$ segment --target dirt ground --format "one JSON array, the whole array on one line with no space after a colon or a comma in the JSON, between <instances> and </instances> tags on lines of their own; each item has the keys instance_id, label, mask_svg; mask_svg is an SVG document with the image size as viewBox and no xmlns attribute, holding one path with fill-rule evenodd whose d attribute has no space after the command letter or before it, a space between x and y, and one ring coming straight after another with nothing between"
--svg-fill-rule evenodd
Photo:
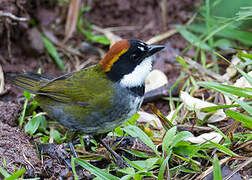
<instances>
[{"instance_id":1,"label":"dirt ground","mask_svg":"<svg viewBox=\"0 0 252 180\"><path fill-rule=\"evenodd\" d=\"M0 0L0 11L8 12L16 16L34 20L37 25L37 29L28 21L20 21L4 16L0 16L0 65L2 66L4 73L17 72L36 72L40 67L43 74L44 73L51 76L56 76L66 73L61 71L49 56L44 47L40 33L41 29L45 29L60 41L64 39L64 29L67 12L67 4L46 0L37 1L27 0ZM162 22L161 9L161 1L157 0L143 0L139 1L111 0L94 0L83 3L91 5L91 10L82 16L85 20L102 28L115 27L122 27L113 32L123 38L128 38L141 39L146 41L156 35L172 28L174 24L185 24L195 11L199 1L193 0L187 0L167 1L165 28ZM16 167L24 167L28 170L24 177L37 177L46 178L53 177L57 179L60 177L69 177L72 175L62 160L55 158L47 158L42 160L37 153L35 143L30 137L17 127L17 120L22 109L22 91L12 87L6 82L4 94L0 94L0 166L4 167L5 163L9 173L13 173ZM170 38L160 42L166 45L166 51L160 55L162 60L157 60L154 65L154 68L159 69L166 73L170 81L175 81L179 74L179 68L174 65L175 55L179 54L188 44L178 33ZM66 44L75 48L79 48L81 43L85 41L85 37L77 31L72 38ZM75 70L75 63L63 50L58 48L60 55L69 70ZM164 101L158 101L156 104L157 108L161 109L164 113L168 113L168 103ZM81 64L88 60L89 56L84 53L79 59ZM82 172L86 177L93 178L86 172ZM96 44L94 44L106 50L108 47ZM57 168L50 169L56 164L58 164ZM69 155L63 151L59 151L60 153L64 152L67 157Z\"/></svg>"}]
</instances>

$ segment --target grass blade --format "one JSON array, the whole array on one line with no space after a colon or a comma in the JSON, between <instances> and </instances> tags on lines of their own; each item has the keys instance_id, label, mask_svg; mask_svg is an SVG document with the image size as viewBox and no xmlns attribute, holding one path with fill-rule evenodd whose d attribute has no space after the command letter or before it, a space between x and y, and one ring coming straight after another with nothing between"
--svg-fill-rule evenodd
<instances>
[{"instance_id":1,"label":"grass blade","mask_svg":"<svg viewBox=\"0 0 252 180\"><path fill-rule=\"evenodd\" d=\"M247 98L252 99L252 90L243 88L236 87L222 84L214 82L198 82L197 84L201 86L216 90L217 91L222 91L226 93L232 94L240 97L244 97Z\"/></svg>"},{"instance_id":2,"label":"grass blade","mask_svg":"<svg viewBox=\"0 0 252 180\"><path fill-rule=\"evenodd\" d=\"M10 176L4 179L5 180L15 180L22 176L26 171L25 169L21 169L15 172Z\"/></svg>"},{"instance_id":3,"label":"grass blade","mask_svg":"<svg viewBox=\"0 0 252 180\"><path fill-rule=\"evenodd\" d=\"M44 44L45 47L48 52L53 58L60 69L63 70L65 69L64 65L58 54L58 53L55 47L48 38L44 35L42 35L42 37Z\"/></svg>"},{"instance_id":4,"label":"grass blade","mask_svg":"<svg viewBox=\"0 0 252 180\"><path fill-rule=\"evenodd\" d=\"M243 125L244 126L249 128L252 129L252 117L236 112L231 110L227 110L226 112L226 116L227 115L236 120L242 123Z\"/></svg>"},{"instance_id":5,"label":"grass blade","mask_svg":"<svg viewBox=\"0 0 252 180\"><path fill-rule=\"evenodd\" d=\"M152 141L141 129L136 126L135 126L132 125L128 126L122 129L131 136L133 137L137 137L144 143L148 146L155 152L157 156L160 156L158 151L157 151L156 147Z\"/></svg>"},{"instance_id":6,"label":"grass blade","mask_svg":"<svg viewBox=\"0 0 252 180\"><path fill-rule=\"evenodd\" d=\"M221 171L221 169L219 161L217 155L214 155L213 164L213 179L216 180L222 180Z\"/></svg>"},{"instance_id":7,"label":"grass blade","mask_svg":"<svg viewBox=\"0 0 252 180\"><path fill-rule=\"evenodd\" d=\"M84 168L89 171L95 175L99 178L103 179L104 180L119 180L119 178L110 174L109 173L102 170L94 166L82 159L76 158L74 158L74 161Z\"/></svg>"}]
</instances>

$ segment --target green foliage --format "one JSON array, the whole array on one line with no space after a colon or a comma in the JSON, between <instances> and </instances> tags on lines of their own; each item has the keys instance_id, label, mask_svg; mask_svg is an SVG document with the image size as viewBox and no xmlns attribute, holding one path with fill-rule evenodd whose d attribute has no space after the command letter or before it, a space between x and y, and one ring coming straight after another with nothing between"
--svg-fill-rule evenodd
<instances>
[{"instance_id":1,"label":"green foliage","mask_svg":"<svg viewBox=\"0 0 252 180\"><path fill-rule=\"evenodd\" d=\"M101 43L99 44L109 45L110 43L109 39L102 35L95 35L91 32L89 30L85 30L84 27L83 29L84 23L82 19L82 14L85 12L90 10L90 8L82 8L80 12L80 14L78 20L77 26L79 31L86 36L87 40L91 41L92 42ZM93 27L88 23L86 22L85 24L87 29Z\"/></svg>"},{"instance_id":2,"label":"green foliage","mask_svg":"<svg viewBox=\"0 0 252 180\"><path fill-rule=\"evenodd\" d=\"M58 145L59 144L60 144L66 140L67 136L67 134L65 134L62 138L61 135L58 130L52 129L51 129L50 133L50 137L52 137Z\"/></svg>"},{"instance_id":3,"label":"green foliage","mask_svg":"<svg viewBox=\"0 0 252 180\"><path fill-rule=\"evenodd\" d=\"M30 93L26 91L24 91L23 94L25 98L25 103L24 101L23 109L21 113L21 115L18 119L19 125L21 128L24 122L24 119L28 103L31 98L31 93Z\"/></svg>"},{"instance_id":4,"label":"green foliage","mask_svg":"<svg viewBox=\"0 0 252 180\"><path fill-rule=\"evenodd\" d=\"M94 166L82 159L77 158L73 158L74 162L75 162L93 174L99 178L99 179L104 180L119 180L119 178L110 174L109 173Z\"/></svg>"},{"instance_id":5,"label":"green foliage","mask_svg":"<svg viewBox=\"0 0 252 180\"><path fill-rule=\"evenodd\" d=\"M236 120L242 123L244 127L246 127L252 129L252 117L250 116L244 115L246 114L239 113L235 111L229 110L227 110L226 112L226 116L227 115Z\"/></svg>"},{"instance_id":6,"label":"green foliage","mask_svg":"<svg viewBox=\"0 0 252 180\"><path fill-rule=\"evenodd\" d=\"M9 177L11 175L0 166L0 171L1 175L3 175L5 177Z\"/></svg>"},{"instance_id":7,"label":"green foliage","mask_svg":"<svg viewBox=\"0 0 252 180\"><path fill-rule=\"evenodd\" d=\"M4 176L4 180L15 180L22 176L26 171L25 169L21 169L17 171L12 174L11 175L0 166L0 174Z\"/></svg>"},{"instance_id":8,"label":"green foliage","mask_svg":"<svg viewBox=\"0 0 252 180\"><path fill-rule=\"evenodd\" d=\"M216 180L222 180L221 171L220 162L219 164L218 156L216 155L214 155L213 164L213 179Z\"/></svg>"},{"instance_id":9,"label":"green foliage","mask_svg":"<svg viewBox=\"0 0 252 180\"><path fill-rule=\"evenodd\" d=\"M141 129L136 126L131 125L129 126L128 126L122 129L126 132L126 133L133 137L137 137L148 146L155 152L157 156L159 156L159 152L157 150L153 142Z\"/></svg>"},{"instance_id":10,"label":"green foliage","mask_svg":"<svg viewBox=\"0 0 252 180\"><path fill-rule=\"evenodd\" d=\"M53 58L60 69L63 70L65 69L64 65L60 57L59 56L55 46L53 44L45 35L42 35L42 37L44 44L45 48L48 52Z\"/></svg>"},{"instance_id":11,"label":"green foliage","mask_svg":"<svg viewBox=\"0 0 252 180\"><path fill-rule=\"evenodd\" d=\"M235 97L234 95L241 97L246 97L244 98L252 99L252 90L249 88L240 88L232 86L222 84L213 82L198 82L198 85L205 87L210 88L214 90L218 91L224 94L233 100L249 113L251 116L252 114L252 108L249 103L243 101ZM227 113L225 114L243 123L244 126L251 128L251 117L248 116L240 113L229 110L225 112ZM224 108L229 107L231 106L221 106L221 108ZM212 109L209 110L213 110L213 107ZM218 109L220 108L219 106Z\"/></svg>"},{"instance_id":12,"label":"green foliage","mask_svg":"<svg viewBox=\"0 0 252 180\"><path fill-rule=\"evenodd\" d=\"M42 127L44 124L44 127L47 123L45 117L46 116L40 115L39 116L35 116L30 120L28 122L25 126L25 132L31 134L29 135L33 135L38 129L41 123Z\"/></svg>"},{"instance_id":13,"label":"green foliage","mask_svg":"<svg viewBox=\"0 0 252 180\"><path fill-rule=\"evenodd\" d=\"M252 20L252 2L246 4L245 1L227 0L221 0L215 1L205 0L205 4L201 7L200 5L199 14L196 18L193 23L185 27L179 25L175 26L179 31L182 36L192 45L185 49L186 50L194 46L197 49L195 58L193 58L197 61L199 54L203 67L207 68L206 63L205 51L212 52L211 56L213 60L217 61L216 55L213 52L217 49L228 50L232 48L237 48L238 46L236 42L238 41L246 46L252 46L252 33L246 30L251 26ZM248 22L251 24L245 28L241 29L241 27ZM214 70L218 73L218 66L216 63L214 66ZM227 11L218 11L224 7L226 7ZM223 12L228 12L226 14ZM236 4L236 6L233 5Z\"/></svg>"}]
</instances>

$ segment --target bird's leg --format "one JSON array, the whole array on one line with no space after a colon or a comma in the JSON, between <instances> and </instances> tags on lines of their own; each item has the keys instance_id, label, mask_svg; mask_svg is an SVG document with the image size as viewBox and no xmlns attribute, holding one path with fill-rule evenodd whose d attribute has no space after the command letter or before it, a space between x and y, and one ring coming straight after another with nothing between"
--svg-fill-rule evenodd
<instances>
[{"instance_id":1,"label":"bird's leg","mask_svg":"<svg viewBox=\"0 0 252 180\"><path fill-rule=\"evenodd\" d=\"M102 144L114 157L116 160L116 165L121 168L132 167L124 160L126 159L124 159L119 155L110 147L105 143L101 137L102 136L94 136L94 139L98 142Z\"/></svg>"},{"instance_id":2,"label":"bird's leg","mask_svg":"<svg viewBox=\"0 0 252 180\"><path fill-rule=\"evenodd\" d=\"M73 157L77 158L77 154L74 148L74 146L71 140L68 144L73 155Z\"/></svg>"},{"instance_id":3,"label":"bird's leg","mask_svg":"<svg viewBox=\"0 0 252 180\"><path fill-rule=\"evenodd\" d=\"M73 157L77 158L77 154L74 147L73 142L78 133L76 132L72 132L70 135L70 141L68 143L70 149L73 155Z\"/></svg>"}]
</instances>

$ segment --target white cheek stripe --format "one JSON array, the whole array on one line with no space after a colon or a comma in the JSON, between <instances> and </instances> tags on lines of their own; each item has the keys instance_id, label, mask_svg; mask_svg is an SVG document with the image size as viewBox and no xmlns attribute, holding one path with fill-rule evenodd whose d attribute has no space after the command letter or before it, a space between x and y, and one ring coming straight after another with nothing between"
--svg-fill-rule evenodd
<instances>
[{"instance_id":1,"label":"white cheek stripe","mask_svg":"<svg viewBox=\"0 0 252 180\"><path fill-rule=\"evenodd\" d=\"M143 85L145 82L146 77L147 77L150 72L152 68L152 61L151 57L148 57L137 66L135 68L132 73L123 76L123 77L120 82L121 86L124 87L134 87Z\"/></svg>"}]
</instances>

